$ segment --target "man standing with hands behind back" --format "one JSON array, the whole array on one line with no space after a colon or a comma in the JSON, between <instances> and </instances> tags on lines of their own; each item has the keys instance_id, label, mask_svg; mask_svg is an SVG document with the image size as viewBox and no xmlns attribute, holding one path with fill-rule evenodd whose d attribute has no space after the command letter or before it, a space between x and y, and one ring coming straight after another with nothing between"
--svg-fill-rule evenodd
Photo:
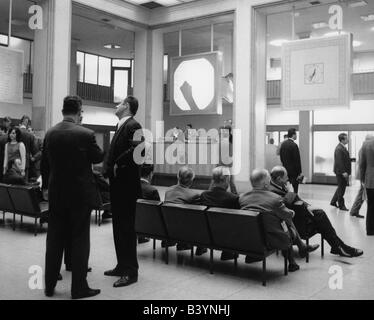
<instances>
[{"instance_id":1,"label":"man standing with hands behind back","mask_svg":"<svg viewBox=\"0 0 374 320\"><path fill-rule=\"evenodd\" d=\"M134 150L141 141L133 141L135 132L142 129L140 125L134 118L138 110L138 100L132 96L128 96L121 104L117 106L116 115L119 119L117 129L111 143L105 169L105 176L109 178L110 182L110 193L113 224L113 232L117 261L116 267L112 270L105 271L103 275L120 277L120 279L114 283L114 287L121 287L130 285L138 281L138 266L136 246L137 246L137 239L135 229L136 200L142 196L139 167L135 162L133 156Z\"/></svg>"},{"instance_id":2,"label":"man standing with hands behind back","mask_svg":"<svg viewBox=\"0 0 374 320\"><path fill-rule=\"evenodd\" d=\"M351 159L348 151L346 147L348 143L348 137L346 133L342 133L338 135L339 143L335 149L334 158L334 172L336 175L338 187L330 203L330 205L337 207L343 211L350 211L345 207L344 197L345 191L349 181L349 177L351 173Z\"/></svg>"},{"instance_id":3,"label":"man standing with hands behind back","mask_svg":"<svg viewBox=\"0 0 374 320\"><path fill-rule=\"evenodd\" d=\"M53 296L60 270L64 248L68 242L71 247L72 283L71 290L72 298L77 299L95 296L100 293L99 289L95 290L88 287L87 275L90 245L90 224L91 210L96 204L97 191L92 171L92 164L101 163L104 157L103 152L96 143L94 132L79 125L79 120L82 112L82 100L76 96L69 96L65 98L62 112L64 119L48 131L45 137L41 165L43 181L43 190L48 189L49 209L46 257L45 286L45 294L49 297Z\"/></svg>"}]
</instances>

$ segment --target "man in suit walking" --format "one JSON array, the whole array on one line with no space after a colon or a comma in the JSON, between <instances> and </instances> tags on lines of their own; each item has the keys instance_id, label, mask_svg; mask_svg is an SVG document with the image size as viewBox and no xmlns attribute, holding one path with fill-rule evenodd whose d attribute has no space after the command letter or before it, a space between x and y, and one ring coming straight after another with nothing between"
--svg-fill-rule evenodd
<instances>
[{"instance_id":1,"label":"man in suit walking","mask_svg":"<svg viewBox=\"0 0 374 320\"><path fill-rule=\"evenodd\" d=\"M360 179L362 183L366 189L367 197L367 204L366 227L367 235L370 236L374 235L374 138L365 142L362 148L360 159Z\"/></svg>"},{"instance_id":2,"label":"man in suit walking","mask_svg":"<svg viewBox=\"0 0 374 320\"><path fill-rule=\"evenodd\" d=\"M86 280L90 247L90 220L92 208L96 206L96 188L92 170L92 164L101 163L105 155L97 144L93 131L78 125L82 110L82 100L75 96L67 96L64 101L62 113L64 117L63 121L59 123L48 131L45 137L42 160L43 191L48 189L49 207L49 213L46 255L45 288L45 294L49 297L53 296L60 270L64 248L68 242L71 246L72 281L71 290L72 298L77 299L95 296L100 293L100 290L90 289Z\"/></svg>"},{"instance_id":3,"label":"man in suit walking","mask_svg":"<svg viewBox=\"0 0 374 320\"><path fill-rule=\"evenodd\" d=\"M142 129L141 126L134 118L138 110L138 100L132 96L128 96L121 104L117 106L116 115L119 119L117 130L112 140L105 168L105 175L110 179L110 193L113 224L113 232L117 261L117 266L112 270L108 270L103 274L107 276L117 276L121 278L113 284L114 287L121 287L130 285L138 281L138 266L136 246L137 248L135 226L136 200L142 196L140 181L139 165L135 161L133 155L135 149L142 141L134 141L134 135L137 131Z\"/></svg>"},{"instance_id":4,"label":"man in suit walking","mask_svg":"<svg viewBox=\"0 0 374 320\"><path fill-rule=\"evenodd\" d=\"M334 206L338 208L343 211L350 211L345 207L344 197L345 191L349 181L349 177L351 173L351 159L348 151L345 146L348 144L348 137L346 133L342 133L338 135L339 143L335 149L334 158L334 172L336 175L338 187L330 203L330 205Z\"/></svg>"},{"instance_id":5,"label":"man in suit walking","mask_svg":"<svg viewBox=\"0 0 374 320\"><path fill-rule=\"evenodd\" d=\"M302 177L302 171L300 155L299 149L295 141L297 137L296 129L292 128L288 130L288 139L282 142L280 149L280 157L283 167L285 167L288 173L290 183L292 184L295 193L297 194L298 192L299 183Z\"/></svg>"}]
</instances>

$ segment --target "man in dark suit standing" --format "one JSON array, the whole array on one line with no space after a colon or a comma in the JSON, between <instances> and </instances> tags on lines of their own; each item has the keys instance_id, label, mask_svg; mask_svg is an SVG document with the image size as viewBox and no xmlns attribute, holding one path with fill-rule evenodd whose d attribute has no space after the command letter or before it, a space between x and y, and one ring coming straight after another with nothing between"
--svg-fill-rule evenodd
<instances>
[{"instance_id":1,"label":"man in dark suit standing","mask_svg":"<svg viewBox=\"0 0 374 320\"><path fill-rule=\"evenodd\" d=\"M345 205L344 198L345 191L349 181L349 177L351 173L351 159L348 151L345 146L348 144L348 137L346 133L342 133L338 135L339 143L335 149L334 158L334 172L336 175L338 187L330 203L333 206L337 207L343 211L348 211Z\"/></svg>"},{"instance_id":2,"label":"man in dark suit standing","mask_svg":"<svg viewBox=\"0 0 374 320\"><path fill-rule=\"evenodd\" d=\"M116 115L119 119L117 130L112 140L105 168L105 174L110 180L110 189L111 205L113 224L113 232L117 261L117 266L112 270L108 270L103 274L107 276L117 276L121 278L113 284L114 287L121 287L130 285L138 281L138 262L137 260L135 223L136 203L137 199L141 197L140 172L138 164L135 161L133 155L135 149L142 141L134 141L134 134L141 129L141 126L134 118L138 110L138 100L132 96L128 96L121 104L117 106Z\"/></svg>"},{"instance_id":3,"label":"man in dark suit standing","mask_svg":"<svg viewBox=\"0 0 374 320\"><path fill-rule=\"evenodd\" d=\"M71 244L72 283L71 290L72 298L77 299L94 296L100 293L100 290L89 289L86 279L87 275L90 244L90 224L91 210L96 204L96 188L91 165L102 162L104 155L96 142L94 132L79 125L79 121L82 111L82 100L78 97L70 96L65 98L62 112L64 117L63 121L59 123L48 131L45 137L42 158L42 166L43 190L48 189L49 207L49 221L47 238L45 284L45 294L49 297L53 296L61 265L64 247L67 243Z\"/></svg>"},{"instance_id":4,"label":"man in dark suit standing","mask_svg":"<svg viewBox=\"0 0 374 320\"><path fill-rule=\"evenodd\" d=\"M31 160L38 152L37 146L37 142L33 134L30 133L27 128L30 122L30 118L26 116L23 116L19 127L21 132L21 135L20 140L24 143L26 151L26 158L25 173L25 177L26 181L28 181L30 172Z\"/></svg>"},{"instance_id":5,"label":"man in dark suit standing","mask_svg":"<svg viewBox=\"0 0 374 320\"><path fill-rule=\"evenodd\" d=\"M280 157L282 164L286 169L288 173L290 183L292 184L295 193L298 193L299 182L302 177L302 171L300 155L299 149L295 141L297 138L296 129L292 128L288 130L288 139L282 142L280 149Z\"/></svg>"},{"instance_id":6,"label":"man in dark suit standing","mask_svg":"<svg viewBox=\"0 0 374 320\"><path fill-rule=\"evenodd\" d=\"M372 139L364 142L361 153L360 158L360 179L366 190L367 198L367 204L366 227L367 235L370 236L374 235L374 140Z\"/></svg>"}]
</instances>

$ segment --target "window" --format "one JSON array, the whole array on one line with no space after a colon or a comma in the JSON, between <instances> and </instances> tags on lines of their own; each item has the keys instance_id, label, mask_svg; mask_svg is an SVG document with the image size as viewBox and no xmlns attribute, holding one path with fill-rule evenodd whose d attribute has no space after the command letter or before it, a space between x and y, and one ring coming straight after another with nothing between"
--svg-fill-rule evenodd
<instances>
[{"instance_id":1,"label":"window","mask_svg":"<svg viewBox=\"0 0 374 320\"><path fill-rule=\"evenodd\" d=\"M131 66L131 60L125 59L127 60L121 59L113 59L113 61L112 66L115 67L119 67L130 68Z\"/></svg>"},{"instance_id":2,"label":"window","mask_svg":"<svg viewBox=\"0 0 374 320\"><path fill-rule=\"evenodd\" d=\"M98 84L98 56L89 54L85 54L85 65L84 82L94 84Z\"/></svg>"},{"instance_id":3,"label":"window","mask_svg":"<svg viewBox=\"0 0 374 320\"><path fill-rule=\"evenodd\" d=\"M111 83L111 59L106 58L102 57L99 57L99 85L104 86L110 87Z\"/></svg>"},{"instance_id":4,"label":"window","mask_svg":"<svg viewBox=\"0 0 374 320\"><path fill-rule=\"evenodd\" d=\"M83 82L84 82L84 53L80 52L77 52L77 65L79 69L78 72L79 76L78 81Z\"/></svg>"}]
</instances>

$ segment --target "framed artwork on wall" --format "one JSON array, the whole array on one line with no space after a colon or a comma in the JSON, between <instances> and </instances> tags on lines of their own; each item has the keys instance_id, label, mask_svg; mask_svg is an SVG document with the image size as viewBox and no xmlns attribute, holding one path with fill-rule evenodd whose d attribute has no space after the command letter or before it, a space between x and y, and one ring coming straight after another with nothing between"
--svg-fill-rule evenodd
<instances>
[{"instance_id":1,"label":"framed artwork on wall","mask_svg":"<svg viewBox=\"0 0 374 320\"><path fill-rule=\"evenodd\" d=\"M297 40L283 44L282 49L282 108L285 110L311 110L327 108L339 108L337 107L349 108L352 96L351 91L352 57L352 37L349 33L343 35L314 39Z\"/></svg>"},{"instance_id":2,"label":"framed artwork on wall","mask_svg":"<svg viewBox=\"0 0 374 320\"><path fill-rule=\"evenodd\" d=\"M187 115L222 115L222 98L221 94L222 68L222 52L211 52L171 58L170 77L170 116Z\"/></svg>"}]
</instances>

